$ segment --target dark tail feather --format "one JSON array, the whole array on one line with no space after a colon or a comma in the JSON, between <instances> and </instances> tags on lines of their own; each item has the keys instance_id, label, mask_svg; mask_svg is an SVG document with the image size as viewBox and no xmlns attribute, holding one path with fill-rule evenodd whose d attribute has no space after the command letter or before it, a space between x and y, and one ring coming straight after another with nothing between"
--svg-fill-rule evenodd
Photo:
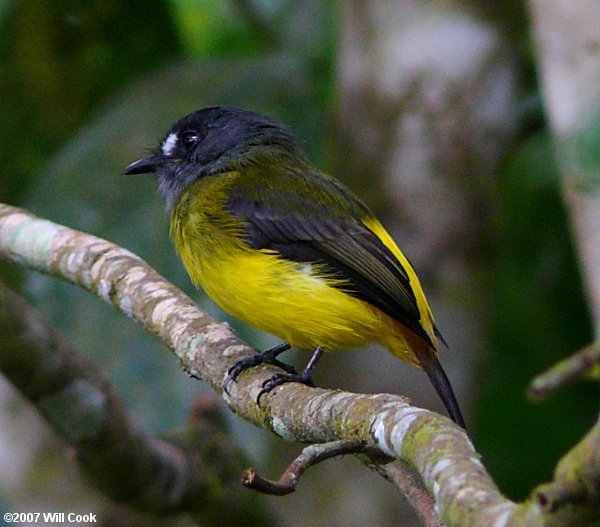
<instances>
[{"instance_id":1,"label":"dark tail feather","mask_svg":"<svg viewBox=\"0 0 600 527\"><path fill-rule=\"evenodd\" d=\"M429 350L415 350L419 362L427 374L432 384L442 401L447 410L450 417L454 422L466 430L465 423L457 400L449 380L436 356Z\"/></svg>"}]
</instances>

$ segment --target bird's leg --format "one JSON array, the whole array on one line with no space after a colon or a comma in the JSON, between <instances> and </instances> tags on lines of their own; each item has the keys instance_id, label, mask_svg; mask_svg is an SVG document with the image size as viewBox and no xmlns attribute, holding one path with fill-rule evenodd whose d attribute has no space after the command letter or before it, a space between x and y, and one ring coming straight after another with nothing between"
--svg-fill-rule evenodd
<instances>
[{"instance_id":1,"label":"bird's leg","mask_svg":"<svg viewBox=\"0 0 600 527\"><path fill-rule=\"evenodd\" d=\"M322 346L318 346L315 350L309 362L304 370L300 373L295 373L277 374L264 382L262 388L257 397L257 404L260 405L260 400L261 396L271 391L278 386L290 382L296 382L304 384L311 387L315 386L312 380L311 375L317 363L325 350Z\"/></svg>"},{"instance_id":2,"label":"bird's leg","mask_svg":"<svg viewBox=\"0 0 600 527\"><path fill-rule=\"evenodd\" d=\"M265 351L252 356L240 360L228 370L228 374L224 381L223 386L225 392L228 392L227 388L231 382L235 382L241 373L247 369L265 363L274 365L284 370L289 374L296 374L296 370L291 366L277 360L277 356L291 348L290 343L284 342Z\"/></svg>"}]
</instances>

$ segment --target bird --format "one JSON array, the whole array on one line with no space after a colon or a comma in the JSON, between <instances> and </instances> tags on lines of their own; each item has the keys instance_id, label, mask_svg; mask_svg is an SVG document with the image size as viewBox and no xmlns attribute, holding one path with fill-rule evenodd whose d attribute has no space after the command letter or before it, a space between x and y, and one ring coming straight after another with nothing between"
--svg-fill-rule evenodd
<instances>
[{"instance_id":1,"label":"bird","mask_svg":"<svg viewBox=\"0 0 600 527\"><path fill-rule=\"evenodd\" d=\"M225 312L281 339L281 344L236 362L224 380L224 391L247 369L266 362L284 369L264 382L256 402L279 385L296 381L313 387L312 372L324 352L363 347L377 342L403 361L424 369L453 421L465 429L463 416L449 380L439 361L440 343L445 344L412 265L376 217L353 191L311 163L300 141L287 126L270 117L239 108L211 106L190 113L172 125L157 147L125 169L125 175L154 174L170 215L170 235L175 248L194 285L201 287ZM304 370L299 373L276 357L291 347L315 351Z\"/></svg>"}]
</instances>

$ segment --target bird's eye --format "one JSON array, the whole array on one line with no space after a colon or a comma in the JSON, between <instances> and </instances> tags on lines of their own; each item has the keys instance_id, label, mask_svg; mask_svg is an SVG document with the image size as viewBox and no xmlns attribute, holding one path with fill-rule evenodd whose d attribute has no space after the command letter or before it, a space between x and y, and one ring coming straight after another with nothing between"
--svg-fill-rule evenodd
<instances>
[{"instance_id":1,"label":"bird's eye","mask_svg":"<svg viewBox=\"0 0 600 527\"><path fill-rule=\"evenodd\" d=\"M183 133L181 137L181 142L186 149L190 149L198 143L200 138L198 132L191 130Z\"/></svg>"}]
</instances>

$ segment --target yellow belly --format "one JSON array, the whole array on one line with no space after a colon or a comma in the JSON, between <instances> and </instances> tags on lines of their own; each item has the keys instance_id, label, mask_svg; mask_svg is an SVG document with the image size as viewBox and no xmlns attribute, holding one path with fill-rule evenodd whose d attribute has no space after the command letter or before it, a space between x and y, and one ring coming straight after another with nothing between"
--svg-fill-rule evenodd
<instances>
[{"instance_id":1,"label":"yellow belly","mask_svg":"<svg viewBox=\"0 0 600 527\"><path fill-rule=\"evenodd\" d=\"M417 363L407 338L411 336L400 324L376 308L328 284L326 279L318 276L310 264L300 264L281 259L274 255L261 253L257 251L245 251L230 258L204 258L196 263L193 269L187 268L191 276L223 310L236 317L299 348L313 349L320 345L328 350L356 348L371 342L378 342L403 359L412 363Z\"/></svg>"},{"instance_id":2,"label":"yellow belly","mask_svg":"<svg viewBox=\"0 0 600 527\"><path fill-rule=\"evenodd\" d=\"M363 302L327 284L325 279L316 275L311 264L299 264L283 260L272 254L264 254L257 251L248 251L233 258L206 259L202 264L198 278L201 286L225 311L264 331L275 335L287 341L293 346L304 348L313 348L320 345L330 349L356 347L377 339L377 329L381 322L380 313Z\"/></svg>"}]
</instances>

